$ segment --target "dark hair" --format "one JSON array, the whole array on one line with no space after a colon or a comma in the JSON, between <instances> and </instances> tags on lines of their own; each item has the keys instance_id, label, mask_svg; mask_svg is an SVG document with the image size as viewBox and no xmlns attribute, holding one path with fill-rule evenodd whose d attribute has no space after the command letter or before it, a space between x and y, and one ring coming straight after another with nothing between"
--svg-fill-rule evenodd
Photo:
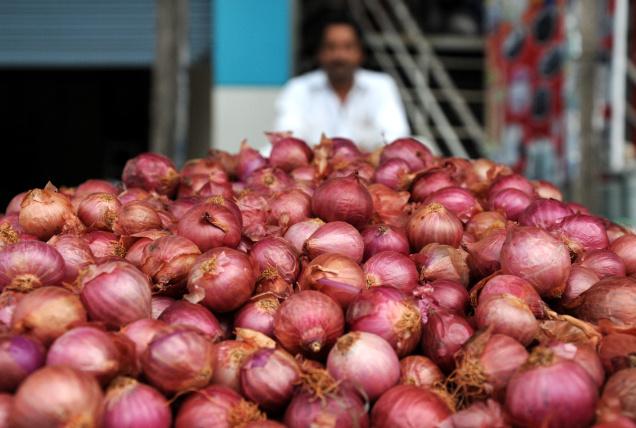
<instances>
[{"instance_id":1,"label":"dark hair","mask_svg":"<svg viewBox=\"0 0 636 428\"><path fill-rule=\"evenodd\" d=\"M360 27L348 14L342 13L337 13L333 12L328 14L321 20L320 31L320 37L318 47L319 49L322 44L326 31L329 26L336 25L345 25L351 27L354 31L360 44L363 45L362 31Z\"/></svg>"}]
</instances>

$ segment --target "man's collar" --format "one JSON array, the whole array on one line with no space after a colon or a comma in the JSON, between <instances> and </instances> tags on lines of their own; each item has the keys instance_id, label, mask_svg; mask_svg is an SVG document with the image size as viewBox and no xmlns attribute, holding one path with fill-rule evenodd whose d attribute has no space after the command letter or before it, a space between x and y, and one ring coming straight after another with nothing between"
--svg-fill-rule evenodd
<instances>
[{"instance_id":1,"label":"man's collar","mask_svg":"<svg viewBox=\"0 0 636 428\"><path fill-rule=\"evenodd\" d=\"M331 86L328 80L327 73L323 70L319 70L318 78L316 80L311 86L311 90L332 90ZM367 85L363 77L360 69L357 69L354 73L354 81L353 85L352 90L367 90Z\"/></svg>"}]
</instances>

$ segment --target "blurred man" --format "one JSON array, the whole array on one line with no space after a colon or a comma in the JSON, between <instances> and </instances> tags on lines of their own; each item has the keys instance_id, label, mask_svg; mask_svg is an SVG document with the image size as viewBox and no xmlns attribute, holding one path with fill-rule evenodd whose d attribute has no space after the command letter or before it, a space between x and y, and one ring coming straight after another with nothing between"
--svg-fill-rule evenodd
<instances>
[{"instance_id":1,"label":"blurred man","mask_svg":"<svg viewBox=\"0 0 636 428\"><path fill-rule=\"evenodd\" d=\"M350 138L367 150L372 150L383 143L410 133L403 106L400 99L398 89L392 78L386 74L367 70L360 68L364 58L360 32L355 24L346 18L332 18L323 25L321 41L317 58L321 68L292 79L285 86L276 104L275 131L292 131L295 136L303 139L312 144L318 143L322 132L331 137L343 137Z\"/></svg>"}]
</instances>

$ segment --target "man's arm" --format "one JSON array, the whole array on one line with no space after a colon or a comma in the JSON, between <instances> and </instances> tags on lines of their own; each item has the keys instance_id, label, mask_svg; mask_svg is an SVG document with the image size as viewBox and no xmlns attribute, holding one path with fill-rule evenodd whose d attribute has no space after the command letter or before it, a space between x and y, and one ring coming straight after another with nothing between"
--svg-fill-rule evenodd
<instances>
[{"instance_id":1,"label":"man's arm","mask_svg":"<svg viewBox=\"0 0 636 428\"><path fill-rule=\"evenodd\" d=\"M278 98L275 105L275 112L274 131L292 131L296 135L301 133L303 125L302 111L303 95L303 87L297 82L292 80L285 85Z\"/></svg>"},{"instance_id":2,"label":"man's arm","mask_svg":"<svg viewBox=\"0 0 636 428\"><path fill-rule=\"evenodd\" d=\"M398 88L393 79L387 76L386 83L383 89L383 98L378 109L376 118L378 125L384 134L384 138L389 142L397 138L410 135L410 130L406 116L404 106L401 99Z\"/></svg>"}]
</instances>

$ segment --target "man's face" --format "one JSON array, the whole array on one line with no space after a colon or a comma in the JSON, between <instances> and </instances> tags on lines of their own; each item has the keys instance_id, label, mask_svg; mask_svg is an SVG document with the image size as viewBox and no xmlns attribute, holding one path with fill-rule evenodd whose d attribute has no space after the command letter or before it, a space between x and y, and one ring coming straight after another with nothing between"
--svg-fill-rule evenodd
<instances>
[{"instance_id":1,"label":"man's face","mask_svg":"<svg viewBox=\"0 0 636 428\"><path fill-rule=\"evenodd\" d=\"M346 81L351 79L355 70L359 67L362 61L363 55L359 40L355 31L350 25L342 24L336 24L328 26L325 30L318 58L320 65L326 71L331 81Z\"/></svg>"}]
</instances>

